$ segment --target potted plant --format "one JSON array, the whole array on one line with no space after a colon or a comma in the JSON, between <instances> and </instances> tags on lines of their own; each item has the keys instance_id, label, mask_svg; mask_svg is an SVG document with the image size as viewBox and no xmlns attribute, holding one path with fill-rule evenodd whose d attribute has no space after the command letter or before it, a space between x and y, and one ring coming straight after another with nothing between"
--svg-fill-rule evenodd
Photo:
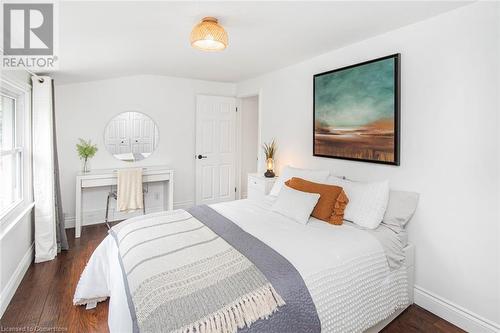
<instances>
[{"instance_id":1,"label":"potted plant","mask_svg":"<svg viewBox=\"0 0 500 333\"><path fill-rule=\"evenodd\" d=\"M277 146L274 138L270 143L265 143L261 146L263 147L266 159L266 169L267 169L264 175L264 176L268 178L272 178L275 177L274 168L274 159L277 148Z\"/></svg>"},{"instance_id":2,"label":"potted plant","mask_svg":"<svg viewBox=\"0 0 500 333\"><path fill-rule=\"evenodd\" d=\"M87 141L83 139L79 138L79 143L76 144L76 148L79 156L82 161L83 161L82 172L86 173L90 171L89 159L93 157L96 153L98 150L97 145L93 145L90 140Z\"/></svg>"}]
</instances>

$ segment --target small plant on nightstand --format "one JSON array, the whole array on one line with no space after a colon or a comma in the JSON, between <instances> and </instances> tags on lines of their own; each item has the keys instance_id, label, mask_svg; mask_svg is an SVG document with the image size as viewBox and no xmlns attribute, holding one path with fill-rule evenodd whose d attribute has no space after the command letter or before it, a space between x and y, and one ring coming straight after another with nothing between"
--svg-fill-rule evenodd
<instances>
[{"instance_id":1,"label":"small plant on nightstand","mask_svg":"<svg viewBox=\"0 0 500 333\"><path fill-rule=\"evenodd\" d=\"M274 138L270 143L265 143L261 146L263 147L266 158L266 169L267 169L264 175L264 176L268 178L272 178L275 177L274 168L274 159L277 148L277 146Z\"/></svg>"},{"instance_id":2,"label":"small plant on nightstand","mask_svg":"<svg viewBox=\"0 0 500 333\"><path fill-rule=\"evenodd\" d=\"M80 158L83 162L82 170L85 174L86 173L90 171L89 160L91 158L95 155L98 150L97 145L91 143L91 140L86 141L86 140L79 138L79 142L76 146L77 151Z\"/></svg>"}]
</instances>

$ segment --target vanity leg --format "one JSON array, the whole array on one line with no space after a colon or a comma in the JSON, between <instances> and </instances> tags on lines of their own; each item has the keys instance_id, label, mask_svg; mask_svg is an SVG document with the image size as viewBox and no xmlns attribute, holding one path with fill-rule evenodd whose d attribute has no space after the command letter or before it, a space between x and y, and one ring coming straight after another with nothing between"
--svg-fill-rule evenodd
<instances>
[{"instance_id":1,"label":"vanity leg","mask_svg":"<svg viewBox=\"0 0 500 333\"><path fill-rule=\"evenodd\" d=\"M173 171L170 175L170 179L168 183L168 192L169 190L168 197L168 208L169 210L173 210L173 202L174 198L173 198L174 180L174 176Z\"/></svg>"},{"instance_id":2,"label":"vanity leg","mask_svg":"<svg viewBox=\"0 0 500 333\"><path fill-rule=\"evenodd\" d=\"M76 191L75 196L76 200L75 205L75 238L79 238L81 234L81 207L82 203L81 199L82 195L81 181L78 177L76 183Z\"/></svg>"},{"instance_id":3,"label":"vanity leg","mask_svg":"<svg viewBox=\"0 0 500 333\"><path fill-rule=\"evenodd\" d=\"M173 173L171 173L168 180L164 182L164 194L163 209L166 210L173 210Z\"/></svg>"}]
</instances>

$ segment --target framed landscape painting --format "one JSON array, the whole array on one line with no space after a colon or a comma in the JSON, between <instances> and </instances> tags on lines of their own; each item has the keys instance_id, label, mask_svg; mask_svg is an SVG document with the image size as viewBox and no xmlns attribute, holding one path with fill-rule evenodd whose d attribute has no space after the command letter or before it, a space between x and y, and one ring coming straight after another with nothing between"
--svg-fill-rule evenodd
<instances>
[{"instance_id":1,"label":"framed landscape painting","mask_svg":"<svg viewBox=\"0 0 500 333\"><path fill-rule=\"evenodd\" d=\"M392 55L314 75L314 132L313 155L318 156L395 165L399 165L400 113L400 54Z\"/></svg>"}]
</instances>

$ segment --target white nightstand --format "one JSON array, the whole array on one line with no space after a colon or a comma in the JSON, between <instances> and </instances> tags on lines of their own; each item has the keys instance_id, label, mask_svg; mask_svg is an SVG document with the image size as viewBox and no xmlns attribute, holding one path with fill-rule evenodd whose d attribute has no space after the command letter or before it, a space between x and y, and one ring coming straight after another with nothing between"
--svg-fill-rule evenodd
<instances>
[{"instance_id":1,"label":"white nightstand","mask_svg":"<svg viewBox=\"0 0 500 333\"><path fill-rule=\"evenodd\" d=\"M254 173L252 174L248 174L248 196L247 194L248 199L260 199L269 194L277 178L267 178L261 174Z\"/></svg>"}]
</instances>

